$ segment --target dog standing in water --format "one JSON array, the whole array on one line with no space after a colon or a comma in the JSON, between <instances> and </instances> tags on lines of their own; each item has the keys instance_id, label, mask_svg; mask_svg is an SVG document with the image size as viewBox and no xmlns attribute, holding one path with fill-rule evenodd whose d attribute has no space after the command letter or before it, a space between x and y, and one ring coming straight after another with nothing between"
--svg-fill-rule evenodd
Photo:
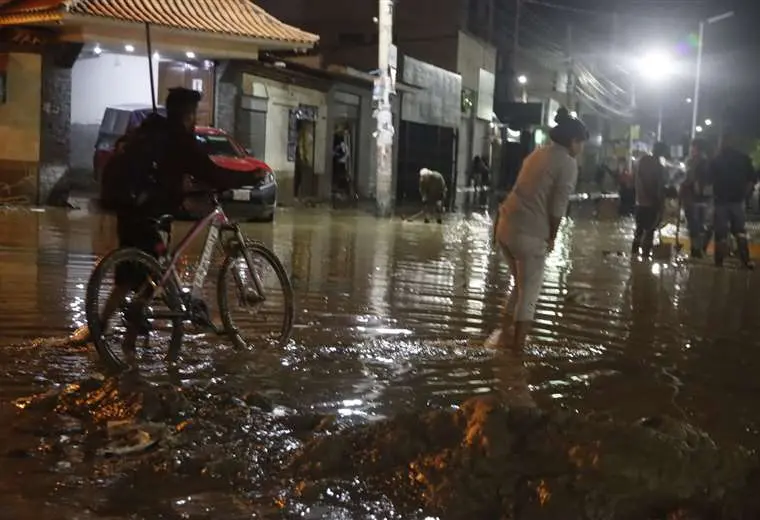
<instances>
[{"instance_id":1,"label":"dog standing in water","mask_svg":"<svg viewBox=\"0 0 760 520\"><path fill-rule=\"evenodd\" d=\"M437 223L442 224L443 203L448 192L446 182L442 174L438 172L426 168L422 168L419 173L420 177L419 188L423 206L423 210L405 220L412 221L424 215L424 223L430 223L431 214L435 216Z\"/></svg>"}]
</instances>

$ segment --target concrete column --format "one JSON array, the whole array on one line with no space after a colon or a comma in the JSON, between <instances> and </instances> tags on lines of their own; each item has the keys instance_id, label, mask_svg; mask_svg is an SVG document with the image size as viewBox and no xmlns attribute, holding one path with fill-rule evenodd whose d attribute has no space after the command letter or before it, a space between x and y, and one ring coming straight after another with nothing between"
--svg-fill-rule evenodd
<instances>
[{"instance_id":1,"label":"concrete column","mask_svg":"<svg viewBox=\"0 0 760 520\"><path fill-rule=\"evenodd\" d=\"M71 188L71 181L69 177L71 115L71 78L72 68L82 48L82 44L55 44L43 50L42 59L42 85L41 100L42 104L41 119L38 195L37 200L38 204L65 205Z\"/></svg>"}]
</instances>

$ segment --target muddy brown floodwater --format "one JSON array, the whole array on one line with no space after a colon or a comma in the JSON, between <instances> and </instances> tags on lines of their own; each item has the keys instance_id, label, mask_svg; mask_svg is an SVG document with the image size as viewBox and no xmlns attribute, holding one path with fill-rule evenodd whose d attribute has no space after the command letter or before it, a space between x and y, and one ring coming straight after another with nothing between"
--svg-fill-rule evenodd
<instances>
[{"instance_id":1,"label":"muddy brown floodwater","mask_svg":"<svg viewBox=\"0 0 760 520\"><path fill-rule=\"evenodd\" d=\"M170 377L162 367L153 366L133 381L103 379L92 347L72 345L65 337L84 322L84 289L95 260L116 244L111 219L81 211L6 209L0 215L0 518L337 518L404 518L414 516L358 480L311 497L283 492L289 485L278 472L314 433L329 435L405 412L449 411L473 396L500 395L508 384L500 353L483 345L497 326L507 279L505 266L490 246L490 220L485 216L452 217L442 226L375 219L367 215L316 210L282 210L274 225L246 224L247 233L273 247L292 276L297 298L297 327L290 345L241 352L217 338L196 335L187 339L180 373ZM693 424L722 445L758 448L760 384L760 275L731 268L716 270L707 263L632 263L626 254L632 222L593 219L580 212L568 224L549 263L528 355L531 387L542 410L602 414L623 422L660 414ZM137 419L161 444L139 455L106 456L102 450L112 432L108 421Z\"/></svg>"}]
</instances>

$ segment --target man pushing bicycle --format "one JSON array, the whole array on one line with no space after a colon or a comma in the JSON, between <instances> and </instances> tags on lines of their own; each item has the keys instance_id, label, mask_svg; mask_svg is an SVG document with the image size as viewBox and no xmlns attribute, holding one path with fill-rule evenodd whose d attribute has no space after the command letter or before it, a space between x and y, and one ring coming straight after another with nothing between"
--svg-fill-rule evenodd
<instances>
[{"instance_id":1,"label":"man pushing bicycle","mask_svg":"<svg viewBox=\"0 0 760 520\"><path fill-rule=\"evenodd\" d=\"M156 226L156 219L163 215L173 215L181 210L185 198L184 181L189 176L215 190L227 190L224 180L234 176L224 174L228 171L216 165L194 137L198 106L202 96L200 92L183 88L170 89L165 105L167 118L153 112L137 129L121 138L114 155L104 168L101 201L102 208L116 214L119 248L137 248L156 258L165 252L165 245ZM103 310L104 322L110 318L127 295L144 281L145 275L139 266L126 264L116 267L115 286ZM147 325L140 316L127 317L132 323L124 344L133 348L138 333L145 332ZM85 339L90 334L85 328L75 332L75 338Z\"/></svg>"}]
</instances>

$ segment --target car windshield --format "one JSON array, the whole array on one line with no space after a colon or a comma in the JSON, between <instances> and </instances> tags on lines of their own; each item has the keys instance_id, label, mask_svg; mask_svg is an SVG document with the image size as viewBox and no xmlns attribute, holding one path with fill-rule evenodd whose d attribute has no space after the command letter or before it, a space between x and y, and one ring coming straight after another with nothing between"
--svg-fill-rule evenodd
<instances>
[{"instance_id":1,"label":"car windshield","mask_svg":"<svg viewBox=\"0 0 760 520\"><path fill-rule=\"evenodd\" d=\"M208 155L214 156L240 157L243 155L237 146L233 143L229 137L224 135L204 134L196 134L196 139L202 144Z\"/></svg>"}]
</instances>

